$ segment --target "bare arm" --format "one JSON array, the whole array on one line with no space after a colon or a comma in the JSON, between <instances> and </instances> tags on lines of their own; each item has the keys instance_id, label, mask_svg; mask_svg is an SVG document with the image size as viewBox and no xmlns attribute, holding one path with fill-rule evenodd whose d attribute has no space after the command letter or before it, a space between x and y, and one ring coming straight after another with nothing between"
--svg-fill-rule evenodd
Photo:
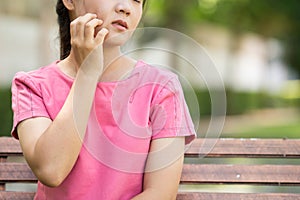
<instances>
[{"instance_id":1,"label":"bare arm","mask_svg":"<svg viewBox=\"0 0 300 200\"><path fill-rule=\"evenodd\" d=\"M90 111L93 100L97 82L103 71L103 60L102 45L104 38L107 33L107 29L102 29L94 38L94 31L96 26L101 25L101 21L97 19L95 15L89 14L78 18L71 23L71 29L72 47L71 54L76 54L76 65L80 66L73 84L65 102L57 117L52 121L47 118L39 117L25 120L18 125L18 133L20 142L24 155L32 170L40 181L46 185L54 187L59 185L69 173L75 164L81 148ZM97 51L90 53L97 48Z\"/></svg>"},{"instance_id":2,"label":"bare arm","mask_svg":"<svg viewBox=\"0 0 300 200\"><path fill-rule=\"evenodd\" d=\"M143 192L132 199L133 200L150 200L154 199L161 200L172 200L176 199L183 163L184 143L185 141L183 137L177 138L168 138L153 140L151 144L150 152L151 152L147 160L146 171L144 175Z\"/></svg>"}]
</instances>

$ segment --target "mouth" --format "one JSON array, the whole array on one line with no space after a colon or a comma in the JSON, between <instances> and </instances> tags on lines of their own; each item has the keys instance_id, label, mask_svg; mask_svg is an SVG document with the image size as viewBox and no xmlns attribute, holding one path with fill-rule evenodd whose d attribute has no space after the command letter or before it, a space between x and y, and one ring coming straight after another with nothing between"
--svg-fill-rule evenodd
<instances>
[{"instance_id":1,"label":"mouth","mask_svg":"<svg viewBox=\"0 0 300 200\"><path fill-rule=\"evenodd\" d=\"M128 28L128 26L126 22L122 20L115 20L117 21L113 21L112 24L114 26L118 29L123 30L127 30Z\"/></svg>"}]
</instances>

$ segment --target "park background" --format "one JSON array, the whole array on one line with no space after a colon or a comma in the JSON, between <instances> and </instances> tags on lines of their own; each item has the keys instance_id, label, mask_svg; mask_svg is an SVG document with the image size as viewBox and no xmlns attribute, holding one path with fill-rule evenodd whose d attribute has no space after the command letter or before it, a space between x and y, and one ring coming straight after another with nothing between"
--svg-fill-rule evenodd
<instances>
[{"instance_id":1,"label":"park background","mask_svg":"<svg viewBox=\"0 0 300 200\"><path fill-rule=\"evenodd\" d=\"M227 117L220 137L257 137L300 138L300 116L299 112L300 98L300 14L297 10L300 6L300 0L194 0L148 0L145 15L140 27L163 27L180 32L196 41L213 61L225 84L227 103ZM59 45L54 0L0 0L0 129L0 135L10 135L12 124L11 97L10 86L14 74L19 71L29 71L48 64L59 58ZM193 92L197 97L201 118L197 132L199 137L205 137L211 114L211 94L200 80L193 80ZM170 65L183 73L185 69L189 75L189 68L179 64L175 59L170 60ZM171 37L168 41L161 41L173 48L188 48L178 41L173 41ZM161 42L157 37L148 35L148 42ZM191 54L197 54L192 50ZM216 91L221 89L214 87Z\"/></svg>"},{"instance_id":2,"label":"park background","mask_svg":"<svg viewBox=\"0 0 300 200\"><path fill-rule=\"evenodd\" d=\"M252 138L300 138L300 21L300 0L157 0L148 0L145 15L140 27L161 27L180 32L191 38L202 47L209 58L214 61L214 66L222 78L226 91L226 102L227 112L224 126L219 137ZM12 124L11 97L10 87L12 79L16 72L33 70L59 59L59 51L58 28L56 23L55 0L0 0L0 7L0 136L10 136ZM216 85L209 91L203 81L191 78L192 91L184 91L188 96L190 92L196 95L198 110L189 104L191 111L200 110L200 121L197 131L198 137L208 137L207 129L211 120L211 94L224 89ZM164 44L167 48L182 49L200 59L199 63L206 68L212 67L202 62L204 58L182 41L175 40L171 37L166 40L158 35L143 36L143 42ZM225 190L234 192L240 190L263 191L271 191L275 190L279 192L290 191L289 187L275 187L269 188L238 186L212 188L208 185L195 190ZM178 72L187 76L191 75L190 68L180 62L177 57L162 58L157 55L150 54L151 61L155 57L159 61L169 60L169 64ZM243 162L243 160L221 160L220 162ZM29 189L34 191L36 186L32 185ZM254 160L251 162L265 162L261 160ZM297 159L294 164L300 164Z\"/></svg>"}]
</instances>

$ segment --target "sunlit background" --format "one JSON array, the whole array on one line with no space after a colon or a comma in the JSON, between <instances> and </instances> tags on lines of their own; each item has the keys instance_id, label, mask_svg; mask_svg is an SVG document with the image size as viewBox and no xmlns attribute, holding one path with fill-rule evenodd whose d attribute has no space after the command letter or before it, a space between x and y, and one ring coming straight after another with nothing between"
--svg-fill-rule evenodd
<instances>
[{"instance_id":1,"label":"sunlit background","mask_svg":"<svg viewBox=\"0 0 300 200\"><path fill-rule=\"evenodd\" d=\"M214 66L223 79L226 90L227 102L227 114L225 124L221 133L220 137L250 138L300 138L300 21L300 0L155 0L148 0L145 15L140 27L163 27L183 33L201 45L215 64ZM55 0L0 0L0 7L0 136L9 136L12 125L11 96L10 88L12 79L16 72L33 70L59 59L58 27L56 23ZM210 122L211 110L211 101L209 92L201 80L195 79L190 80L193 87L192 91L184 91L188 98L190 92L195 94L199 108L195 110L195 104L188 104L191 111L200 110L201 116L197 132L199 137L206 137L207 129ZM144 42L164 44L174 49L183 49L187 53L197 58L204 69L209 67L199 54L182 41L176 41L171 37L164 41L159 35L143 37ZM173 56L168 62L176 71L189 77L194 72L188 71L192 69ZM258 192L263 191L273 191L275 187L270 188L247 186L238 186L238 191L245 190ZM220 186L213 188L202 186L198 190L215 190L237 191L237 186ZM166 60L166 58L152 52L148 57L151 61L158 60ZM276 192L289 191L289 188L281 187L276 187ZM217 86L212 89L217 91L223 89ZM194 116L195 120L197 124L200 116ZM230 164L238 161L230 159ZM35 191L35 185L30 190ZM260 160L251 162L264 162Z\"/></svg>"},{"instance_id":2,"label":"sunlit background","mask_svg":"<svg viewBox=\"0 0 300 200\"><path fill-rule=\"evenodd\" d=\"M205 49L214 62L225 84L227 99L227 116L221 137L259 137L300 138L300 116L299 112L300 100L300 11L299 13L300 1L296 0L176 0L148 0L145 15L140 27L164 27L181 32L193 39ZM59 58L58 34L55 11L55 0L0 0L0 7L0 135L10 135L12 121L10 85L14 74L19 71L28 71L50 63ZM199 137L205 136L206 129L209 122L211 106L209 94L206 88L199 85L194 80L193 87L199 102L201 117L198 132ZM178 41L174 42L171 37L169 43L174 44L173 48L187 48ZM177 66L178 62L174 61L169 65L184 71L184 66Z\"/></svg>"}]
</instances>

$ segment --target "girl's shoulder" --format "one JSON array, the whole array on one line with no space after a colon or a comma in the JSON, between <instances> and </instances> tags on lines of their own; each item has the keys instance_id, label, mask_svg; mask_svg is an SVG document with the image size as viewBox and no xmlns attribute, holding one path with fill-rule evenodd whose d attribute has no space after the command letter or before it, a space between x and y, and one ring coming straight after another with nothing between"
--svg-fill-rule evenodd
<instances>
[{"instance_id":1,"label":"girl's shoulder","mask_svg":"<svg viewBox=\"0 0 300 200\"><path fill-rule=\"evenodd\" d=\"M57 80L58 77L62 77L61 76L58 69L57 64L58 61L55 61L48 65L43 66L37 69L25 72L26 71L21 71L16 73L13 79L13 82L30 82L37 83L50 82L56 80Z\"/></svg>"},{"instance_id":2,"label":"girl's shoulder","mask_svg":"<svg viewBox=\"0 0 300 200\"><path fill-rule=\"evenodd\" d=\"M178 79L178 78L177 74L172 71L174 69L170 68L163 67L160 65L146 63L145 61L138 61L137 65L136 66L136 72L141 74L143 78L143 79L152 80L152 81L155 80L161 82L165 82L174 79Z\"/></svg>"}]
</instances>

